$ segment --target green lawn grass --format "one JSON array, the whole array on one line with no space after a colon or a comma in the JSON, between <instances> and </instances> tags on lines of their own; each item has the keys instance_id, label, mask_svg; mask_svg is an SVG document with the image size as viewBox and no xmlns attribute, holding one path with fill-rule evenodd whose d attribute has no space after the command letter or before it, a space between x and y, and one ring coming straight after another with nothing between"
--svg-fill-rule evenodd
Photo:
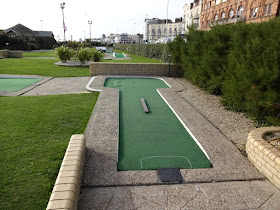
<instances>
[{"instance_id":1,"label":"green lawn grass","mask_svg":"<svg viewBox=\"0 0 280 210\"><path fill-rule=\"evenodd\" d=\"M9 58L5 59L1 59L0 62L0 74L8 74L31 75L37 75L55 77L63 77L86 76L90 76L89 67L72 67L58 66L54 65L54 63L59 61L59 59L40 59L18 58L20 59L12 58Z\"/></svg>"},{"instance_id":2,"label":"green lawn grass","mask_svg":"<svg viewBox=\"0 0 280 210\"><path fill-rule=\"evenodd\" d=\"M89 67L75 67L57 66L53 64L59 61L59 59L42 59L38 58L34 59L30 58L8 58L6 59L0 59L0 74L7 74L30 75L37 75L55 77L65 77L86 76L90 76ZM132 59L126 60L112 60L102 61L104 62L127 63L161 63L161 61L140 56L128 53ZM49 52L35 52L37 53L30 53L32 55L35 57L44 57L47 55L44 53L51 53ZM124 51L115 50L119 53L121 53ZM29 53L25 53L25 55Z\"/></svg>"},{"instance_id":3,"label":"green lawn grass","mask_svg":"<svg viewBox=\"0 0 280 210\"><path fill-rule=\"evenodd\" d=\"M79 134L84 132L98 95L96 92L92 94L85 94L42 96L8 97L0 97L0 137L1 141L0 154L0 209L45 209L59 170L59 168L69 141L72 134Z\"/></svg>"},{"instance_id":4,"label":"green lawn grass","mask_svg":"<svg viewBox=\"0 0 280 210\"><path fill-rule=\"evenodd\" d=\"M54 51L44 51L40 52L25 52L23 53L23 57L54 57Z\"/></svg>"}]
</instances>

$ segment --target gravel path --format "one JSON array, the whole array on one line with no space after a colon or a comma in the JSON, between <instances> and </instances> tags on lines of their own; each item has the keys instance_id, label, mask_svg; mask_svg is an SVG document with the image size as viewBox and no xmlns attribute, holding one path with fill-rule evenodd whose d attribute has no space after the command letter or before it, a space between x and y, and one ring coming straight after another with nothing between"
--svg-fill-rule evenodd
<instances>
[{"instance_id":1,"label":"gravel path","mask_svg":"<svg viewBox=\"0 0 280 210\"><path fill-rule=\"evenodd\" d=\"M185 90L177 92L181 97L191 105L202 115L208 120L219 130L236 145L240 151L244 154L245 150L245 145L247 141L247 137L250 131L251 131L255 128L253 125L253 121L245 117L244 114L231 111L224 108L220 103L221 97L219 96L211 95L207 93L199 88L191 84L190 82L183 78L173 78L178 82L185 87Z\"/></svg>"}]
</instances>

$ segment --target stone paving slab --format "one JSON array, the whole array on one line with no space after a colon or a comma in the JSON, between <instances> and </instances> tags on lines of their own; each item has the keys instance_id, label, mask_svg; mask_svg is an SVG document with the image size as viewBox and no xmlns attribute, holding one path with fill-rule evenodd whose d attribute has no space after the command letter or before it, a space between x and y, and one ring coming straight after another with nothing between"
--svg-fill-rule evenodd
<instances>
[{"instance_id":1,"label":"stone paving slab","mask_svg":"<svg viewBox=\"0 0 280 210\"><path fill-rule=\"evenodd\" d=\"M85 88L88 82L90 81L91 77L56 77L45 83L23 94L23 96L45 95L69 94L90 93Z\"/></svg>"},{"instance_id":2,"label":"stone paving slab","mask_svg":"<svg viewBox=\"0 0 280 210\"><path fill-rule=\"evenodd\" d=\"M82 185L87 187L110 186L135 185L157 184L160 183L157 175L156 170L128 171L117 171L117 164L119 125L119 97L117 89L105 88L103 86L106 76L98 76L93 81L90 87L102 90L98 99L86 130L87 147ZM172 78L164 78L174 88L167 88L158 90L171 105L201 144L209 156L214 168L206 169L198 169L180 170L184 179L184 183L242 180L251 180L264 178L249 162L232 143L232 142L181 97L180 97L176 91L182 90L182 86Z\"/></svg>"},{"instance_id":3,"label":"stone paving slab","mask_svg":"<svg viewBox=\"0 0 280 210\"><path fill-rule=\"evenodd\" d=\"M142 186L109 187L105 188L99 187L82 189L78 209L84 210L91 209L175 209L256 209L270 209L272 210L279 209L279 205L280 191L269 182L267 181L240 181L238 182L208 183L192 184L170 185Z\"/></svg>"}]
</instances>

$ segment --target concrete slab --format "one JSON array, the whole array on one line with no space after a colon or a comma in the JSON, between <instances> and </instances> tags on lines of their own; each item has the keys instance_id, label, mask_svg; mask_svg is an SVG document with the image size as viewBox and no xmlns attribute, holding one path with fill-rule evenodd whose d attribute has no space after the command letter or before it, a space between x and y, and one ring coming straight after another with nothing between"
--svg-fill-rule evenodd
<instances>
[{"instance_id":1,"label":"concrete slab","mask_svg":"<svg viewBox=\"0 0 280 210\"><path fill-rule=\"evenodd\" d=\"M236 182L210 183L174 185L140 186L112 187L103 188L101 187L93 188L83 188L81 194L78 209L279 209L279 205L280 191L269 182L267 181L238 181Z\"/></svg>"},{"instance_id":2,"label":"concrete slab","mask_svg":"<svg viewBox=\"0 0 280 210\"><path fill-rule=\"evenodd\" d=\"M90 93L85 88L91 77L56 77L49 81L23 94L23 96L46 95L69 94Z\"/></svg>"}]
</instances>

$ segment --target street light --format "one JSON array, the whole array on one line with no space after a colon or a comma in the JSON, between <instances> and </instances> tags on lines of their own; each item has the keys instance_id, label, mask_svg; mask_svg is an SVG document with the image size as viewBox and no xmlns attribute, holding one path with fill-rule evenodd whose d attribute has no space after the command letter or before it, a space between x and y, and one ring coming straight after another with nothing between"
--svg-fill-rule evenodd
<instances>
[{"instance_id":1,"label":"street light","mask_svg":"<svg viewBox=\"0 0 280 210\"><path fill-rule=\"evenodd\" d=\"M60 8L62 9L63 21L63 27L64 37L64 41L66 41L65 36L66 26L64 20L64 13L65 3L64 2L60 4Z\"/></svg>"},{"instance_id":2,"label":"street light","mask_svg":"<svg viewBox=\"0 0 280 210\"><path fill-rule=\"evenodd\" d=\"M168 32L168 10L169 4L169 0L167 2L167 13L166 26L166 40L168 36L168 34L167 36Z\"/></svg>"},{"instance_id":3,"label":"street light","mask_svg":"<svg viewBox=\"0 0 280 210\"><path fill-rule=\"evenodd\" d=\"M168 75L170 78L170 68L172 57L169 53L168 58L169 63L168 68Z\"/></svg>"},{"instance_id":4,"label":"street light","mask_svg":"<svg viewBox=\"0 0 280 210\"><path fill-rule=\"evenodd\" d=\"M43 20L40 20L41 26L41 31L43 31Z\"/></svg>"},{"instance_id":5,"label":"street light","mask_svg":"<svg viewBox=\"0 0 280 210\"><path fill-rule=\"evenodd\" d=\"M91 29L92 21L88 21L90 32L90 41L91 39Z\"/></svg>"}]
</instances>

